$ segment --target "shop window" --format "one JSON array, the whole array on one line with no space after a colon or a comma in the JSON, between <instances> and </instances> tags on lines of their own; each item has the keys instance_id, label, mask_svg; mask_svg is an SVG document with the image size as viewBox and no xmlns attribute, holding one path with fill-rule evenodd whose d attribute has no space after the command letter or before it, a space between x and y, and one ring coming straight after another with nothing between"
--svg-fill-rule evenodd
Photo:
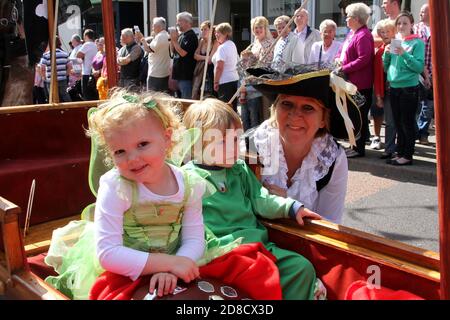
<instances>
[{"instance_id":1,"label":"shop window","mask_svg":"<svg viewBox=\"0 0 450 320\"><path fill-rule=\"evenodd\" d=\"M198 1L196 0L179 0L179 12L183 12L186 11L192 14L193 18L193 27L198 27L199 23Z\"/></svg>"},{"instance_id":2,"label":"shop window","mask_svg":"<svg viewBox=\"0 0 450 320\"><path fill-rule=\"evenodd\" d=\"M284 15L292 16L297 8L300 6L297 0L264 0L263 3L264 12L264 16L268 19L270 24L273 24L274 20L279 16Z\"/></svg>"}]
</instances>

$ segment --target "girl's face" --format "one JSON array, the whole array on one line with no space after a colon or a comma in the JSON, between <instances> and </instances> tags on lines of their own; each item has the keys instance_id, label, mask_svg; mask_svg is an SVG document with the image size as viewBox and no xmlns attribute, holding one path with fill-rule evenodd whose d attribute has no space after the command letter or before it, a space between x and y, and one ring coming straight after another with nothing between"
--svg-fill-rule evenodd
<instances>
[{"instance_id":1,"label":"girl's face","mask_svg":"<svg viewBox=\"0 0 450 320\"><path fill-rule=\"evenodd\" d=\"M303 144L307 144L312 143L319 129L324 128L326 124L325 119L324 121L325 112L322 106L318 104L317 100L309 97L298 96L280 95L277 102L275 111L280 135L284 142L295 145L300 143Z\"/></svg>"},{"instance_id":2,"label":"girl's face","mask_svg":"<svg viewBox=\"0 0 450 320\"><path fill-rule=\"evenodd\" d=\"M409 18L405 16L403 16L399 18L397 22L397 30L403 38L411 35L413 26Z\"/></svg>"},{"instance_id":3,"label":"girl's face","mask_svg":"<svg viewBox=\"0 0 450 320\"><path fill-rule=\"evenodd\" d=\"M203 160L205 164L217 166L225 168L229 168L233 166L236 162L239 157L239 148L240 134L242 133L242 129L237 129L233 124L231 128L227 129L224 136L219 130L210 130L211 136L207 137L208 130L204 135L203 139L207 141L212 141L206 145L203 151Z\"/></svg>"},{"instance_id":4,"label":"girl's face","mask_svg":"<svg viewBox=\"0 0 450 320\"><path fill-rule=\"evenodd\" d=\"M387 44L389 44L394 37L395 39L395 33L394 29L385 27L379 30L379 35L384 43Z\"/></svg>"},{"instance_id":5,"label":"girl's face","mask_svg":"<svg viewBox=\"0 0 450 320\"><path fill-rule=\"evenodd\" d=\"M171 143L171 137L172 131L169 129L164 129L159 119L154 114L150 114L144 118L138 120L110 132L105 136L105 140L112 158L121 175L126 178L144 184L152 184L157 183L161 180L160 175L165 164L166 152Z\"/></svg>"}]
</instances>

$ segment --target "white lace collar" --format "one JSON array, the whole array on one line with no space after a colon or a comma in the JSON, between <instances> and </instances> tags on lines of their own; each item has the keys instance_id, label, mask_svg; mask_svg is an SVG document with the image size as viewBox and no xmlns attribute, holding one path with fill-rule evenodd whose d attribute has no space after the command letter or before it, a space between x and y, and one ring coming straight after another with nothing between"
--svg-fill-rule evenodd
<instances>
[{"instance_id":1,"label":"white lace collar","mask_svg":"<svg viewBox=\"0 0 450 320\"><path fill-rule=\"evenodd\" d=\"M339 154L339 147L330 134L327 134L314 140L310 151L303 161L301 167L299 167L291 179L291 186L287 188L288 176L287 177L288 169L283 149L278 132L278 129L271 126L269 121L265 121L255 132L254 141L262 162L265 168L263 172L263 180L271 184L275 184L288 190L288 196L300 201L311 208L317 197L317 193L316 182L328 174L330 168L336 160Z\"/></svg>"}]
</instances>

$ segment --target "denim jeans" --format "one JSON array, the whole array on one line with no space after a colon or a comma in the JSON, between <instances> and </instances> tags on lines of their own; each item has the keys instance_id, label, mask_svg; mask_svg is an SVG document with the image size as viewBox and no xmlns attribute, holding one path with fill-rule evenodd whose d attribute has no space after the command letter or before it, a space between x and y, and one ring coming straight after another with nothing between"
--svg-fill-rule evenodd
<instances>
[{"instance_id":1,"label":"denim jeans","mask_svg":"<svg viewBox=\"0 0 450 320\"><path fill-rule=\"evenodd\" d=\"M420 98L419 109L419 113L417 121L418 131L418 138L428 138L429 134L429 128L431 121L434 116L434 101L427 98L427 89L422 88L423 91Z\"/></svg>"},{"instance_id":2,"label":"denim jeans","mask_svg":"<svg viewBox=\"0 0 450 320\"><path fill-rule=\"evenodd\" d=\"M259 97L251 99L241 105L241 117L243 124L244 131L254 127L260 124L261 120L262 101L262 97Z\"/></svg>"},{"instance_id":3,"label":"denim jeans","mask_svg":"<svg viewBox=\"0 0 450 320\"><path fill-rule=\"evenodd\" d=\"M419 89L418 85L413 87L397 88L391 88L390 96L391 98L391 106L398 137L396 150L399 156L407 159L412 160L414 152L416 136L416 112L418 105L419 93Z\"/></svg>"},{"instance_id":4,"label":"denim jeans","mask_svg":"<svg viewBox=\"0 0 450 320\"><path fill-rule=\"evenodd\" d=\"M385 129L385 152L393 154L396 150L396 137L397 133L391 107L390 100L390 93L386 90L384 100L384 107Z\"/></svg>"},{"instance_id":5,"label":"denim jeans","mask_svg":"<svg viewBox=\"0 0 450 320\"><path fill-rule=\"evenodd\" d=\"M192 97L192 80L178 80L178 87L180 91L182 100L183 99L191 99Z\"/></svg>"},{"instance_id":6,"label":"denim jeans","mask_svg":"<svg viewBox=\"0 0 450 320\"><path fill-rule=\"evenodd\" d=\"M58 88L59 102L70 102L72 101L67 91L67 80L61 80L57 82L58 84ZM45 82L45 91L47 98L48 99L49 99L50 87L50 82Z\"/></svg>"}]
</instances>

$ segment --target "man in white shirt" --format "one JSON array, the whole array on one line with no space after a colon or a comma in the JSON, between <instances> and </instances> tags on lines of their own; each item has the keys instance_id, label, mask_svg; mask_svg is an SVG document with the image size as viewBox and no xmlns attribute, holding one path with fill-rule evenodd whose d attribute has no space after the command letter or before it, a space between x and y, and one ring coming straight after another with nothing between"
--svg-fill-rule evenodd
<instances>
[{"instance_id":1,"label":"man in white shirt","mask_svg":"<svg viewBox=\"0 0 450 320\"><path fill-rule=\"evenodd\" d=\"M86 29L83 35L84 43L80 49L77 53L76 57L82 60L83 64L82 65L82 95L85 100L92 100L97 98L89 92L88 85L89 78L91 74L92 64L94 58L98 50L96 45L94 42L95 36L94 31L90 29Z\"/></svg>"},{"instance_id":2,"label":"man in white shirt","mask_svg":"<svg viewBox=\"0 0 450 320\"><path fill-rule=\"evenodd\" d=\"M168 92L168 83L170 72L170 63L171 61L169 49L170 44L169 35L166 29L166 20L162 17L157 17L153 19L153 35L154 37L149 45L141 33L136 33L136 40L142 44L145 51L149 53L148 56L147 90Z\"/></svg>"},{"instance_id":3,"label":"man in white shirt","mask_svg":"<svg viewBox=\"0 0 450 320\"><path fill-rule=\"evenodd\" d=\"M80 37L78 34L74 34L71 38L71 43L73 48L69 56L69 60L72 64L72 70L70 75L69 76L69 87L72 87L75 83L76 81L81 79L82 75L82 65L83 64L78 61L77 54L81 48L83 43L82 42Z\"/></svg>"},{"instance_id":4,"label":"man in white shirt","mask_svg":"<svg viewBox=\"0 0 450 320\"><path fill-rule=\"evenodd\" d=\"M404 0L383 0L382 5L382 7L387 18L395 22L396 18L397 18L401 11L402 1ZM375 27L373 31L372 29L372 34L374 38L374 43L376 48L380 46L383 42L381 38L378 36L376 28Z\"/></svg>"},{"instance_id":5,"label":"man in white shirt","mask_svg":"<svg viewBox=\"0 0 450 320\"><path fill-rule=\"evenodd\" d=\"M304 64L309 60L312 44L321 40L320 32L317 30L312 28L308 25L309 19L309 13L307 10L298 8L294 13L295 17L294 22L297 28L293 32L298 36L299 42L303 45L299 46L299 50L301 50L300 54L303 58Z\"/></svg>"}]
</instances>

